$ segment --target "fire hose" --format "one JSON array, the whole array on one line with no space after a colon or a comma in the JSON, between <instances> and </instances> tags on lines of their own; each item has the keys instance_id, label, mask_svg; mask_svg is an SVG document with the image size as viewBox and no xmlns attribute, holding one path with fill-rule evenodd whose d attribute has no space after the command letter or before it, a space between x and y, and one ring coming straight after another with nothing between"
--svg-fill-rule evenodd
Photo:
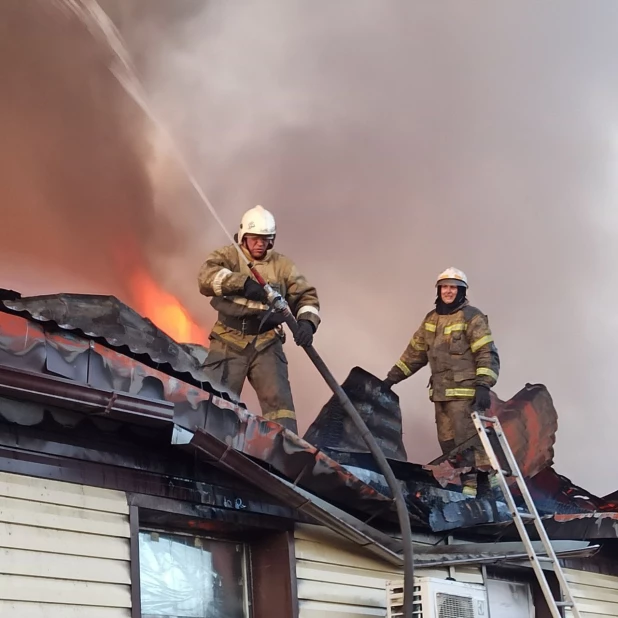
<instances>
[{"instance_id":1,"label":"fire hose","mask_svg":"<svg viewBox=\"0 0 618 618\"><path fill-rule=\"evenodd\" d=\"M372 454L392 493L396 507L402 538L404 569L404 587L403 610L404 618L412 618L414 586L414 558L410 520L402 490L384 454L362 418L343 389L336 380L323 360L313 346L308 346L303 349L332 391L338 398L343 408L349 416ZM285 299L268 284L252 264L248 263L249 268L256 280L265 290L269 306L280 315L293 334L297 333L298 323Z\"/></svg>"}]
</instances>

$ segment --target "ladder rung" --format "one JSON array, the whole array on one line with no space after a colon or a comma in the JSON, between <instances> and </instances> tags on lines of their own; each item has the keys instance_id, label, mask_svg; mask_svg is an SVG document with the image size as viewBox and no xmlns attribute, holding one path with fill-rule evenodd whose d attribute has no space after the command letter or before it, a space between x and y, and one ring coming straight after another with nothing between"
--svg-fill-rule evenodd
<instances>
[{"instance_id":1,"label":"ladder rung","mask_svg":"<svg viewBox=\"0 0 618 618\"><path fill-rule=\"evenodd\" d=\"M561 602L556 602L556 606L561 607L565 607L570 608L574 607L574 604L570 602L566 602L560 601Z\"/></svg>"},{"instance_id":2,"label":"ladder rung","mask_svg":"<svg viewBox=\"0 0 618 618\"><path fill-rule=\"evenodd\" d=\"M530 520L534 520L536 519L535 515L534 515L530 513L522 513L518 511L517 513L521 519Z\"/></svg>"},{"instance_id":3,"label":"ladder rung","mask_svg":"<svg viewBox=\"0 0 618 618\"><path fill-rule=\"evenodd\" d=\"M516 474L511 471L507 470L501 470L501 472L503 475L503 476L515 479L519 478L519 475Z\"/></svg>"},{"instance_id":4,"label":"ladder rung","mask_svg":"<svg viewBox=\"0 0 618 618\"><path fill-rule=\"evenodd\" d=\"M494 417L489 417L481 415L478 415L478 417L481 421L485 422L492 423L492 424L496 422L496 418Z\"/></svg>"}]
</instances>

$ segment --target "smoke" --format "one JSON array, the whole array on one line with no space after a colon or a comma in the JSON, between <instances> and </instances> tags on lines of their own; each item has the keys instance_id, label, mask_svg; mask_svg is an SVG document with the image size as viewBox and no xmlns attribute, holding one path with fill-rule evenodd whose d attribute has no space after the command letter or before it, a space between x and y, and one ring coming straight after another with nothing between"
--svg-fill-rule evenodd
<instances>
[{"instance_id":1,"label":"smoke","mask_svg":"<svg viewBox=\"0 0 618 618\"><path fill-rule=\"evenodd\" d=\"M152 158L145 119L108 69L113 56L107 46L97 42L63 2L43 0L5 0L0 8L0 72L3 82L0 96L0 199L3 214L2 273L3 283L25 293L56 293L60 291L110 293L131 301L131 290L128 286L129 264L148 265L148 255L167 238L161 234L166 218L156 211L149 171L144 163Z\"/></svg>"},{"instance_id":2,"label":"smoke","mask_svg":"<svg viewBox=\"0 0 618 618\"><path fill-rule=\"evenodd\" d=\"M613 64L618 48L617 5L609 0L592 3L425 3L334 0L319 7L299 0L223 1L108 0L102 4L121 31L160 116L165 119L228 227L234 231L242 211L260 202L278 218L278 249L293 258L321 293L323 321L315 343L340 382L355 364L383 377L433 304L435 275L451 264L469 273L471 302L487 312L503 362L497 393L505 400L530 381L548 386L560 416L556 462L559 471L598 494L614 491L616 466L613 362L615 289L616 190L618 85ZM215 317L196 289L196 273L206 254L227 239L191 191L169 154L169 148L101 68L104 50L94 50L74 27L71 39L22 14L0 37L11 53L2 53L3 75L12 75L0 102L9 146L2 144L3 204L32 204L4 251L40 254L44 246L50 262L82 275L93 289L116 286L118 272L109 267L109 238L124 228L166 286L209 326ZM426 396L427 369L400 386L406 447L412 461L427 461L438 454L432 407ZM290 372L302 434L330 394L303 353L288 343ZM1 11L16 19L18 2L4 2Z\"/></svg>"}]
</instances>

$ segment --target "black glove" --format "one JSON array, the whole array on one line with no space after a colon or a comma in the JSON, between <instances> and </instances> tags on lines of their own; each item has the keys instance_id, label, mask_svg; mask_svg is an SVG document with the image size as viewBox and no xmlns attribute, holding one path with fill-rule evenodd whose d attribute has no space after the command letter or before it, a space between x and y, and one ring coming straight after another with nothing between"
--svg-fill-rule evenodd
<instances>
[{"instance_id":1,"label":"black glove","mask_svg":"<svg viewBox=\"0 0 618 618\"><path fill-rule=\"evenodd\" d=\"M263 287L256 281L249 277L248 277L244 285L243 292L243 296L249 300L265 303L267 299L267 295Z\"/></svg>"},{"instance_id":2,"label":"black glove","mask_svg":"<svg viewBox=\"0 0 618 618\"><path fill-rule=\"evenodd\" d=\"M474 399L472 405L474 411L484 412L490 408L491 404L490 392L489 387L485 386L476 386Z\"/></svg>"},{"instance_id":3,"label":"black glove","mask_svg":"<svg viewBox=\"0 0 618 618\"><path fill-rule=\"evenodd\" d=\"M391 387L406 379L407 376L405 375L399 366L395 365L388 371L387 376L383 382L383 388L388 389L393 388Z\"/></svg>"},{"instance_id":4,"label":"black glove","mask_svg":"<svg viewBox=\"0 0 618 618\"><path fill-rule=\"evenodd\" d=\"M313 342L313 338L314 330L313 325L310 321L305 319L298 320L298 327L294 335L294 341L298 346L307 347L311 346Z\"/></svg>"},{"instance_id":5,"label":"black glove","mask_svg":"<svg viewBox=\"0 0 618 618\"><path fill-rule=\"evenodd\" d=\"M386 378L386 379L382 381L383 389L386 390L391 390L395 383L394 381L388 378Z\"/></svg>"}]
</instances>

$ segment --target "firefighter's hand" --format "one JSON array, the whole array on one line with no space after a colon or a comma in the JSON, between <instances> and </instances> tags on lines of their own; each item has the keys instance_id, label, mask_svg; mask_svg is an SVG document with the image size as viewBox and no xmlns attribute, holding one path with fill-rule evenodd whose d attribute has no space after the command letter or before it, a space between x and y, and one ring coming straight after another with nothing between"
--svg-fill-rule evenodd
<instances>
[{"instance_id":1,"label":"firefighter's hand","mask_svg":"<svg viewBox=\"0 0 618 618\"><path fill-rule=\"evenodd\" d=\"M386 378L382 381L382 385L383 390L391 390L393 386L406 379L407 376L404 374L400 367L396 365L391 368L387 374Z\"/></svg>"},{"instance_id":2,"label":"firefighter's hand","mask_svg":"<svg viewBox=\"0 0 618 618\"><path fill-rule=\"evenodd\" d=\"M243 296L249 300L265 303L267 299L266 293L263 287L252 278L248 277L244 285L243 292Z\"/></svg>"},{"instance_id":3,"label":"firefighter's hand","mask_svg":"<svg viewBox=\"0 0 618 618\"><path fill-rule=\"evenodd\" d=\"M298 322L298 327L294 336L294 340L297 345L303 347L308 347L312 345L313 341L313 337L314 331L312 323L308 320L304 319L300 319Z\"/></svg>"},{"instance_id":4,"label":"firefighter's hand","mask_svg":"<svg viewBox=\"0 0 618 618\"><path fill-rule=\"evenodd\" d=\"M483 412L489 409L491 405L490 391L488 386L476 386L475 392L475 396L472 404L473 410Z\"/></svg>"},{"instance_id":5,"label":"firefighter's hand","mask_svg":"<svg viewBox=\"0 0 618 618\"><path fill-rule=\"evenodd\" d=\"M395 383L394 381L388 378L386 378L386 379L382 381L383 390L388 391L386 390L391 390Z\"/></svg>"}]
</instances>

